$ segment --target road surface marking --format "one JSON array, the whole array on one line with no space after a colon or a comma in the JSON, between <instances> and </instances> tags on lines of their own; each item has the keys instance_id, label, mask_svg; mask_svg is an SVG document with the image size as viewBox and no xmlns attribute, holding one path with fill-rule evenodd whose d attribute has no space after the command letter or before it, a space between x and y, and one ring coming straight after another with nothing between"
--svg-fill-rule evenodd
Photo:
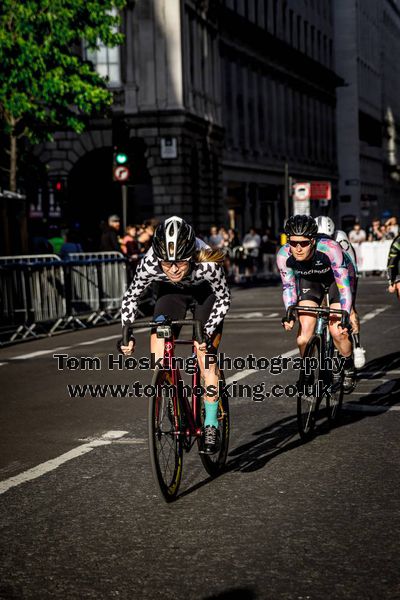
<instances>
[{"instance_id":1,"label":"road surface marking","mask_svg":"<svg viewBox=\"0 0 400 600\"><path fill-rule=\"evenodd\" d=\"M390 308L390 306L385 306L383 307L377 308L374 310L368 313L360 320L360 324L363 324L377 316L386 310Z\"/></svg>"},{"instance_id":2,"label":"road surface marking","mask_svg":"<svg viewBox=\"0 0 400 600\"><path fill-rule=\"evenodd\" d=\"M235 374L226 379L226 384L228 385L234 382L236 382L247 377L248 376L257 372L257 369L246 369L242 371L239 371ZM299 353L297 348L295 349L278 356L282 356L282 358L287 358L295 355Z\"/></svg>"},{"instance_id":3,"label":"road surface marking","mask_svg":"<svg viewBox=\"0 0 400 600\"><path fill-rule=\"evenodd\" d=\"M96 338L95 340L91 340L86 342L84 342L77 344L79 346L92 345L96 344L100 342L107 341L114 339L120 338L121 336L119 333L118 335L114 335L100 338ZM135 329L135 333L141 333L150 330L147 328L137 328L139 329Z\"/></svg>"},{"instance_id":4,"label":"road surface marking","mask_svg":"<svg viewBox=\"0 0 400 600\"><path fill-rule=\"evenodd\" d=\"M20 360L25 360L42 356L49 354L56 353L62 350L67 350L81 346L92 345L105 341L120 338L121 334L114 335L105 337L97 338L96 339L67 346L55 348L47 350L37 351L9 358L7 363L0 363L0 366L7 364L10 362ZM147 328L139 328L134 331L137 333L141 333L149 330Z\"/></svg>"},{"instance_id":5,"label":"road surface marking","mask_svg":"<svg viewBox=\"0 0 400 600\"><path fill-rule=\"evenodd\" d=\"M51 353L71 348L73 346L66 346L62 347L59 347L51 350L47 350L37 351L25 354L10 358L9 360L11 361L18 360L26 360L31 358L35 358Z\"/></svg>"},{"instance_id":6,"label":"road surface marking","mask_svg":"<svg viewBox=\"0 0 400 600\"><path fill-rule=\"evenodd\" d=\"M108 431L102 436L87 443L81 445L55 458L40 464L30 469L15 476L0 482L0 495L12 488L24 483L38 478L50 472L67 462L90 452L98 447L112 444L114 440L118 439L130 432L126 431Z\"/></svg>"}]
</instances>

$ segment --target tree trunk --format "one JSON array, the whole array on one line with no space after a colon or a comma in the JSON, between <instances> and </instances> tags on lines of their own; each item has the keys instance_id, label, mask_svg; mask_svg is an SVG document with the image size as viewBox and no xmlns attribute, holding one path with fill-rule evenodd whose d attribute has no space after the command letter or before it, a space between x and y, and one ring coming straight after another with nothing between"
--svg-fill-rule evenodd
<instances>
[{"instance_id":1,"label":"tree trunk","mask_svg":"<svg viewBox=\"0 0 400 600\"><path fill-rule=\"evenodd\" d=\"M9 178L10 191L15 192L17 191L17 138L14 134L14 131L10 135L10 180Z\"/></svg>"}]
</instances>

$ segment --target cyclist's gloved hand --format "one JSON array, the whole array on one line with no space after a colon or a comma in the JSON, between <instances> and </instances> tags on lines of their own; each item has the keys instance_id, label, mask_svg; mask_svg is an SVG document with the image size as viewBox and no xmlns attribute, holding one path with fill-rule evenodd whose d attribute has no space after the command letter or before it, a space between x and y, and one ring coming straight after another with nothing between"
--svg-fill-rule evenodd
<instances>
[{"instance_id":1,"label":"cyclist's gloved hand","mask_svg":"<svg viewBox=\"0 0 400 600\"><path fill-rule=\"evenodd\" d=\"M346 329L348 334L350 335L352 331L349 315L346 311L342 314L341 321L339 327L342 329Z\"/></svg>"},{"instance_id":2,"label":"cyclist's gloved hand","mask_svg":"<svg viewBox=\"0 0 400 600\"><path fill-rule=\"evenodd\" d=\"M213 349L212 338L213 337L205 333L203 333L203 339L201 343L199 343L199 349L200 351L210 353Z\"/></svg>"},{"instance_id":3,"label":"cyclist's gloved hand","mask_svg":"<svg viewBox=\"0 0 400 600\"><path fill-rule=\"evenodd\" d=\"M124 325L122 332L122 337L117 342L117 347L118 351L129 356L133 351L134 353L136 341L132 334L132 330L128 325Z\"/></svg>"},{"instance_id":4,"label":"cyclist's gloved hand","mask_svg":"<svg viewBox=\"0 0 400 600\"><path fill-rule=\"evenodd\" d=\"M294 306L289 306L287 309L285 317L282 318L282 325L286 328L284 329L288 330L292 329L296 320L295 310L294 312L293 307Z\"/></svg>"}]
</instances>

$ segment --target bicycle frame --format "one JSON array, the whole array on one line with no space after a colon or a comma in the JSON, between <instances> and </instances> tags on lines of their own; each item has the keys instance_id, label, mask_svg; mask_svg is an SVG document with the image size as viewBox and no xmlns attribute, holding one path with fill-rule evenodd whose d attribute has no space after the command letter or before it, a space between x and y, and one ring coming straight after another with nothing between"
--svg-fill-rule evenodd
<instances>
[{"instance_id":1,"label":"bicycle frame","mask_svg":"<svg viewBox=\"0 0 400 600\"><path fill-rule=\"evenodd\" d=\"M201 323L197 320L172 320L166 318L162 321L156 321L127 324L123 327L123 340L125 345L128 345L129 340L130 330L137 327L144 328L155 329L165 341L164 350L164 371L170 375L170 381L177 393L173 395L175 421L174 425L175 431L175 436L184 435L186 439L187 450L191 448L196 438L200 437L202 433L198 411L198 398L195 392L199 385L199 369L198 365L192 377L192 387L191 402L184 393L178 400L179 388L179 381L183 381L178 368L169 368L173 363L175 345L179 344L184 345L192 345L192 354L196 355L196 349L193 342L194 339L201 344L202 338ZM193 326L194 332L191 340L175 339L172 333L172 326L182 326L187 325ZM183 411L185 420L185 431L181 431L178 419L179 410L176 404L179 400L180 407ZM194 438L193 443L190 437Z\"/></svg>"},{"instance_id":2,"label":"bicycle frame","mask_svg":"<svg viewBox=\"0 0 400 600\"><path fill-rule=\"evenodd\" d=\"M192 388L191 400L184 394L178 398L179 390L179 382L183 381L178 368L174 369L166 369L171 375L171 383L177 391L177 394L174 394L174 403L180 402L184 413L185 421L185 430L181 432L177 416L178 414L177 406L174 404L175 424L176 435L185 435L190 449L194 443L195 439L202 434L201 428L199 424L198 405L198 398L195 391L199 385L199 368L197 364L196 369L192 376ZM171 337L166 339L164 349L164 365L169 365L173 364L174 348L176 344L185 345L192 344L191 341L182 340ZM192 350L193 356L197 354L193 343ZM189 439L193 436L194 438L193 442Z\"/></svg>"}]
</instances>

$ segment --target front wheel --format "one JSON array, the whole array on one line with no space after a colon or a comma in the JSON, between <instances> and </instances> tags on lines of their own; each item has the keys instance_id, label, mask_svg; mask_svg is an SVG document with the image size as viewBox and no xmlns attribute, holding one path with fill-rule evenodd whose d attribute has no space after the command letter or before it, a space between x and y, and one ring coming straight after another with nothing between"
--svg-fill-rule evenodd
<instances>
[{"instance_id":1,"label":"front wheel","mask_svg":"<svg viewBox=\"0 0 400 600\"><path fill-rule=\"evenodd\" d=\"M337 424L340 417L343 400L344 389L343 388L343 369L338 373L330 372L330 381L329 392L327 395L326 401L328 420L331 426ZM333 343L330 355L338 356L337 350L333 350Z\"/></svg>"},{"instance_id":2,"label":"front wheel","mask_svg":"<svg viewBox=\"0 0 400 600\"><path fill-rule=\"evenodd\" d=\"M301 372L299 383L299 392L297 398L297 421L299 434L302 440L306 441L310 439L314 432L316 420L316 416L321 399L320 396L320 387L319 383L320 379L320 349L321 341L319 337L315 336L307 344L304 355L304 359L309 358L316 358L318 362L318 366L311 374L306 375L304 371Z\"/></svg>"},{"instance_id":3,"label":"front wheel","mask_svg":"<svg viewBox=\"0 0 400 600\"><path fill-rule=\"evenodd\" d=\"M148 433L151 465L152 473L160 494L168 502L173 501L177 494L182 476L183 458L182 439L180 431L181 427L181 409L178 397L167 397L162 393L163 385L167 383L168 371L157 369L154 374L152 384L157 392L149 399L148 412Z\"/></svg>"},{"instance_id":4,"label":"front wheel","mask_svg":"<svg viewBox=\"0 0 400 600\"><path fill-rule=\"evenodd\" d=\"M209 455L200 453L201 460L204 467L208 474L212 477L218 476L223 470L226 462L229 446L230 427L229 408L229 403L228 394L223 392L218 400L218 412L217 416L218 420L218 427L220 434L220 450L214 455ZM203 428L205 411L203 398L198 400L201 407L200 413L201 417L201 424ZM224 387L225 383L225 379L223 373L221 373L220 378ZM202 441L200 437L197 443L201 449Z\"/></svg>"}]
</instances>

